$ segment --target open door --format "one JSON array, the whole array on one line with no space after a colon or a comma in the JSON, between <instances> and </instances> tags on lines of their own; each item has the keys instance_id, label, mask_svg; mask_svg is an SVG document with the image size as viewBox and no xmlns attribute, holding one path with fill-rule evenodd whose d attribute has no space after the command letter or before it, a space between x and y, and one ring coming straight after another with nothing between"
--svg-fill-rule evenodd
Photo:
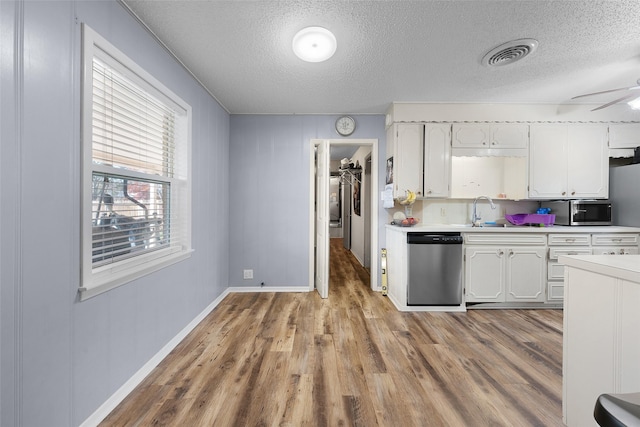
<instances>
[{"instance_id":1,"label":"open door","mask_svg":"<svg viewBox=\"0 0 640 427\"><path fill-rule=\"evenodd\" d=\"M316 194L317 207L316 218L316 258L315 287L322 298L328 298L329 280L329 224L330 220L329 213L329 178L330 147L328 141L323 140L317 147L316 183L317 187Z\"/></svg>"}]
</instances>

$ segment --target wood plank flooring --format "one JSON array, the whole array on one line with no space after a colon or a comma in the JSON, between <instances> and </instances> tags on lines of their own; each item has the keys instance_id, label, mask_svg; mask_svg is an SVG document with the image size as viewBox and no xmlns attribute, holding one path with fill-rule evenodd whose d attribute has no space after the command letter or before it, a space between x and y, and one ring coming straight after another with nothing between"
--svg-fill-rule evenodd
<instances>
[{"instance_id":1,"label":"wood plank flooring","mask_svg":"<svg viewBox=\"0 0 640 427\"><path fill-rule=\"evenodd\" d=\"M331 239L331 257L330 298L324 301L315 293L232 293L103 421L102 426L427 426L561 426L562 338L562 310L473 310L466 313L399 313L387 298L369 289L369 276L351 254L342 248L340 239Z\"/></svg>"}]
</instances>

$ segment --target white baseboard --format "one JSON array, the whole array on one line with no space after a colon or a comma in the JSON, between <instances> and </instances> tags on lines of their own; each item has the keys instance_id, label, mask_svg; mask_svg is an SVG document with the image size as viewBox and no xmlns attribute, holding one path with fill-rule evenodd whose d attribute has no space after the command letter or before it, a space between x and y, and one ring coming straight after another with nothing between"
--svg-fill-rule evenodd
<instances>
[{"instance_id":1,"label":"white baseboard","mask_svg":"<svg viewBox=\"0 0 640 427\"><path fill-rule=\"evenodd\" d=\"M157 353L147 362L94 412L79 427L94 427L101 423L151 372L205 317L230 293L253 292L310 292L309 287L274 287L267 286L263 287L229 287L173 338Z\"/></svg>"},{"instance_id":2,"label":"white baseboard","mask_svg":"<svg viewBox=\"0 0 640 427\"><path fill-rule=\"evenodd\" d=\"M92 414L79 426L82 427L91 427L96 426L104 420L110 412L118 406L146 377L212 310L231 292L228 287L224 292L209 305L147 362L112 395Z\"/></svg>"},{"instance_id":3,"label":"white baseboard","mask_svg":"<svg viewBox=\"0 0 640 427\"><path fill-rule=\"evenodd\" d=\"M309 292L311 288L307 287L289 287L267 286L262 287L258 286L256 287L230 287L226 290L230 292L230 293L234 292L238 293L255 292Z\"/></svg>"}]
</instances>

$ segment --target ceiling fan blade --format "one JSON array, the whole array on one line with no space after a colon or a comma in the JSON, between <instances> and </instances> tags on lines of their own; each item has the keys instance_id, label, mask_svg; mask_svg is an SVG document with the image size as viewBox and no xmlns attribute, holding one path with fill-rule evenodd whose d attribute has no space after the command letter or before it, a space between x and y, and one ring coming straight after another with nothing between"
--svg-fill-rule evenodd
<instances>
[{"instance_id":1,"label":"ceiling fan blade","mask_svg":"<svg viewBox=\"0 0 640 427\"><path fill-rule=\"evenodd\" d=\"M636 86L631 86L633 87L627 87L608 90L591 93L585 94L580 95L572 97L571 99L576 99L590 96L604 94L609 93L626 90L632 90L639 89L640 87Z\"/></svg>"},{"instance_id":2,"label":"ceiling fan blade","mask_svg":"<svg viewBox=\"0 0 640 427\"><path fill-rule=\"evenodd\" d=\"M603 109L619 102L628 100L629 99L638 97L638 94L633 93L635 94L628 94L624 96L614 100L610 102L593 109L590 111L595 111Z\"/></svg>"}]
</instances>

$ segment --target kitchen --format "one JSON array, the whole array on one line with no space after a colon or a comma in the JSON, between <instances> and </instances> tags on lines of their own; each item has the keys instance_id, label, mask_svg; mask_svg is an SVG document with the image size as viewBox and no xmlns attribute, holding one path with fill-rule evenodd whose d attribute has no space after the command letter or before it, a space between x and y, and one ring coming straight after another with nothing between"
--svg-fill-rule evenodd
<instances>
[{"instance_id":1,"label":"kitchen","mask_svg":"<svg viewBox=\"0 0 640 427\"><path fill-rule=\"evenodd\" d=\"M639 129L637 124L609 122L606 116L593 117L581 112L558 114L552 106L482 106L485 121L475 121L474 105L464 111L458 106L394 103L388 112L387 158L393 157L394 182L386 187L396 198L395 208L389 208L389 219L404 218L402 201L407 190L417 192L419 202L411 206L411 215L419 220L411 228L387 226L387 257L389 264L389 295L398 308L404 310L448 309L430 301L407 300L407 292L411 293L411 265L406 266L407 252L419 248L399 242L419 233L456 232L464 237L464 261L458 268L464 290L448 302L449 308L463 310L467 307L562 307L562 268L557 262L558 255L614 252L638 255L638 227L612 227L612 215L618 202L624 211L627 201L619 196L613 207L609 208L609 159L632 162L638 140L627 138ZM569 227L567 207L553 201L558 199L593 200L592 205L580 204L580 210L593 210L592 217L580 223L581 227ZM535 227L517 227L505 219L512 215L535 214L540 207L549 207L555 221L539 216ZM429 282L427 271L417 281ZM620 170L632 170L636 165L619 166ZM622 221L634 221L635 215L628 215ZM433 271L434 277L440 277L438 271ZM405 158L413 162L405 166Z\"/></svg>"},{"instance_id":2,"label":"kitchen","mask_svg":"<svg viewBox=\"0 0 640 427\"><path fill-rule=\"evenodd\" d=\"M342 69L332 73L319 63L322 73L294 63L270 67L266 58L280 55L291 60L290 39L300 24L291 12L270 10L269 2L220 2L222 9L208 15L203 8L190 18L180 15L206 5L163 2L36 2L0 1L2 25L2 134L0 180L2 187L1 316L2 425L78 425L98 409L185 327L230 288L257 289L262 281L271 290L309 290L309 188L310 139L336 139L335 120L348 112L358 123L350 138L378 139L378 170L385 171L387 147L385 111L393 101L473 103L458 109L474 109L472 121L490 121L477 103L518 103L517 87L529 89L528 103L541 104L563 87L567 90L553 99L560 113L578 109L586 116L590 106L563 103L577 94L631 85L638 76L635 58L638 10L636 2L598 3L598 11L582 10L576 2L504 2L434 2L435 11L416 13L410 8L426 7L431 2L377 2L373 8L363 2L338 2L310 4L307 13L322 17L323 25L348 21L344 28L360 28L355 19L378 7L379 16L352 40L359 48L351 51L346 40L336 54ZM86 23L168 84L194 107L193 132L193 251L190 259L86 301L78 302L80 221L79 178L80 45L82 21ZM524 30L547 35L537 53L541 61L523 61L516 69L486 70L477 59L486 50L516 36L525 38ZM208 70L230 69L231 80L215 81L208 90L170 52L191 52L215 62ZM144 20L150 28L157 17L153 32L173 31L161 45L143 23L126 6L152 7L159 8ZM560 67L549 51L575 52L582 36L597 54L582 52L568 59L574 68ZM380 201L377 211L378 222L376 256L386 246L384 225L391 219ZM637 121L637 116L621 104L602 111L608 121ZM461 27L480 29L481 34L462 36L466 50L448 44L456 30L449 23L461 21ZM221 32L212 37L188 37L182 46L166 46L197 25ZM422 213L416 205L414 214L424 221L440 221L442 205L423 202ZM458 223L467 218L468 205L446 201L445 216ZM433 56L453 59L452 65L435 70ZM290 94L294 103L277 109L271 103ZM385 39L411 31L420 32L389 45ZM244 42L214 43L210 42L249 35L253 38ZM424 53L409 60L395 57L404 51ZM572 16L577 27L566 34L566 16ZM258 42L268 40L271 46L283 46L276 54ZM199 79L218 78L213 71L198 72ZM434 54L440 45L460 55ZM395 86L403 81L415 82L415 88L400 89ZM563 49L557 43L563 38L572 40L571 48ZM286 30L286 36L274 35L265 26ZM454 120L433 113L427 121ZM243 279L244 269L254 269L254 279ZM510 22L504 32L498 31L495 22ZM481 204L483 219L490 220L491 211ZM418 40L421 49L410 49L408 39ZM377 181L380 191L386 184L382 172ZM600 120L598 111L581 120ZM391 21L396 11L405 11L400 20ZM243 102L234 100L233 93L247 96ZM465 4L467 11L456 10L454 3ZM460 85L444 85L449 76ZM508 116L505 120L538 120ZM43 182L56 187L43 192ZM339 14L325 18L328 8ZM240 15L225 15L235 7ZM365 79L360 77L369 70L376 70ZM375 90L362 87L367 80ZM616 25L626 18L631 24ZM472 98L470 88L480 92Z\"/></svg>"}]
</instances>

